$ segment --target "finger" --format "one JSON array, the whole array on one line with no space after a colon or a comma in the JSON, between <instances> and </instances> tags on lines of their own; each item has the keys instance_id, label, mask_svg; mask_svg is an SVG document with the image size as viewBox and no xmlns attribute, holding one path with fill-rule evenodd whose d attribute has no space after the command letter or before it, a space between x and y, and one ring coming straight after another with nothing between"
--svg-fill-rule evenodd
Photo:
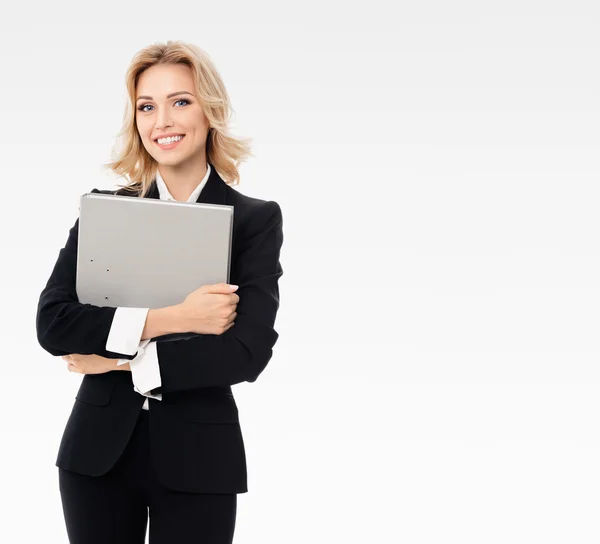
<instances>
[{"instance_id":1,"label":"finger","mask_svg":"<svg viewBox=\"0 0 600 544\"><path fill-rule=\"evenodd\" d=\"M212 284L204 285L199 289L203 289L204 293L213 294L225 294L225 295L229 294L233 291L239 287L237 286L232 286L226 283L218 283L216 284Z\"/></svg>"}]
</instances>

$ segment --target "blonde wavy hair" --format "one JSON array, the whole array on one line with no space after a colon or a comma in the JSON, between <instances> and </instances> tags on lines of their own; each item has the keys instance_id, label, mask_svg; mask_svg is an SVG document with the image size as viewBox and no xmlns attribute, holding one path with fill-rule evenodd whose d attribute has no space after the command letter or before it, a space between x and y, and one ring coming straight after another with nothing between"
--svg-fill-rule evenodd
<instances>
[{"instance_id":1,"label":"blonde wavy hair","mask_svg":"<svg viewBox=\"0 0 600 544\"><path fill-rule=\"evenodd\" d=\"M136 126L135 108L137 84L140 76L149 67L160 64L183 64L190 67L196 86L196 96L209 123L209 130L206 143L206 160L215 168L226 183L232 185L239 185L239 163L246 160L248 156L254 156L250 151L251 138L236 138L229 133L228 125L233 109L223 81L208 54L199 47L188 43L170 40L165 43L156 43L144 48L135 54L126 73L126 86L128 97L121 131L117 135L117 141L112 151L114 160L103 164L104 168L126 178L129 182L125 184L117 184L120 188L119 194L135 193L139 196L146 196L156 176L158 163L145 149Z\"/></svg>"}]
</instances>

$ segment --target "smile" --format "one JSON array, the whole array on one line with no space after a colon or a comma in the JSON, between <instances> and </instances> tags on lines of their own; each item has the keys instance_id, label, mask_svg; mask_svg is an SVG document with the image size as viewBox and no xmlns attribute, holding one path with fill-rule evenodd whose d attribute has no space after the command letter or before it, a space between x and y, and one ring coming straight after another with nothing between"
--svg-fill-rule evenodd
<instances>
[{"instance_id":1,"label":"smile","mask_svg":"<svg viewBox=\"0 0 600 544\"><path fill-rule=\"evenodd\" d=\"M166 142L164 143L160 143L157 139L155 142L161 149L166 150L172 149L176 147L183 139L186 135L180 135L182 136L178 136L173 139L160 139L160 141Z\"/></svg>"}]
</instances>

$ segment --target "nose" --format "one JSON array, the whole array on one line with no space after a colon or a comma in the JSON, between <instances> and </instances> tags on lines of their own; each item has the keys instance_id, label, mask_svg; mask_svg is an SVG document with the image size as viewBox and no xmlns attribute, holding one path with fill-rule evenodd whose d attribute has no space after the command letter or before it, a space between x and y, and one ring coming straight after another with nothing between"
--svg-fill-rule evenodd
<instances>
[{"instance_id":1,"label":"nose","mask_svg":"<svg viewBox=\"0 0 600 544\"><path fill-rule=\"evenodd\" d=\"M170 118L169 110L164 108L160 108L157 114L156 122L155 126L157 130L161 130L164 128L172 125L172 122Z\"/></svg>"}]
</instances>

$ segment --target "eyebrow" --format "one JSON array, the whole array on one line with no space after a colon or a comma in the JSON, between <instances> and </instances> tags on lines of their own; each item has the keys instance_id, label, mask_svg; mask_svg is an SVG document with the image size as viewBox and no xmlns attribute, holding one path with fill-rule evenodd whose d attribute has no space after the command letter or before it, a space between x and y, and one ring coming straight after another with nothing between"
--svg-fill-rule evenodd
<instances>
[{"instance_id":1,"label":"eyebrow","mask_svg":"<svg viewBox=\"0 0 600 544\"><path fill-rule=\"evenodd\" d=\"M187 91L180 91L169 94L166 98L168 98L167 99L178 95L187 94L193 96L193 94ZM153 98L149 96L139 96L136 100L136 102L141 99L144 99L153 100Z\"/></svg>"}]
</instances>

